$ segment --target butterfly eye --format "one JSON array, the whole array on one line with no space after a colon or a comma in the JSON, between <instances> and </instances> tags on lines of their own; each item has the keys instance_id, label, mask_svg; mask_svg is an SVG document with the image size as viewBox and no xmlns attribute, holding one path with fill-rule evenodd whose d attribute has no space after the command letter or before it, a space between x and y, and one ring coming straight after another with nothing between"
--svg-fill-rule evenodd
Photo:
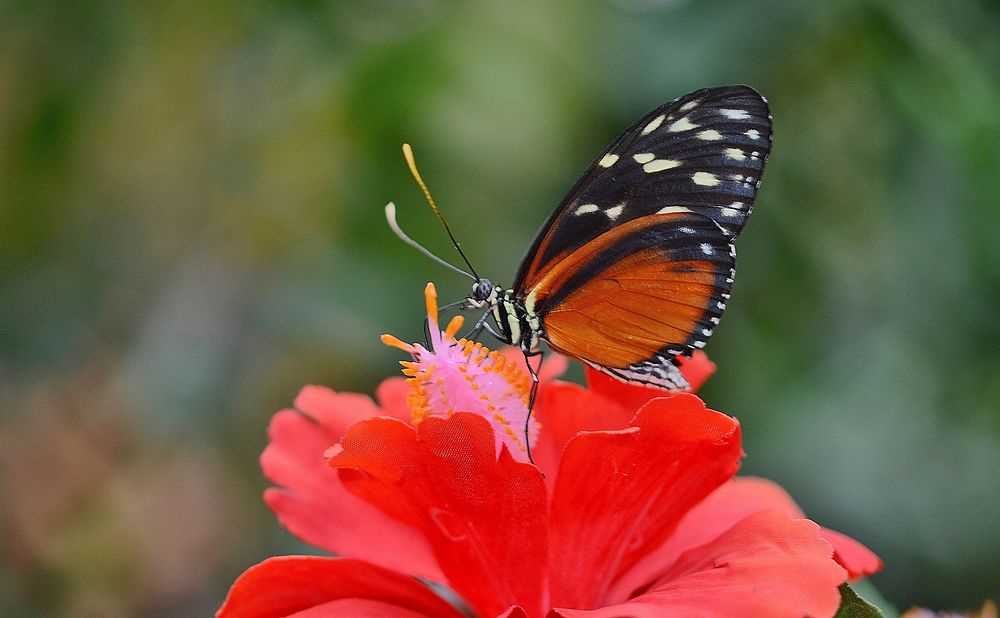
<instances>
[{"instance_id":1,"label":"butterfly eye","mask_svg":"<svg viewBox=\"0 0 1000 618\"><path fill-rule=\"evenodd\" d=\"M488 299L493 290L493 284L489 279L481 278L472 285L472 298L480 302Z\"/></svg>"}]
</instances>

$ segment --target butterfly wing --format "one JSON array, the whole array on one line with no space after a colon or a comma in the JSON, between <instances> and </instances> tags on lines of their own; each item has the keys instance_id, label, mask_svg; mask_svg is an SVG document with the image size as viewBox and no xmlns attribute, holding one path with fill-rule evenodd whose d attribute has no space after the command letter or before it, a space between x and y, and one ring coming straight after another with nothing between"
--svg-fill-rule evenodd
<instances>
[{"instance_id":1,"label":"butterfly wing","mask_svg":"<svg viewBox=\"0 0 1000 618\"><path fill-rule=\"evenodd\" d=\"M766 100L751 87L739 85L702 89L666 103L632 125L604 151L575 185L541 230L520 265L513 288L527 291L563 258L604 233L626 222L668 209L697 213L717 222L724 237L736 238L751 211L771 142L771 120Z\"/></svg>"},{"instance_id":2,"label":"butterfly wing","mask_svg":"<svg viewBox=\"0 0 1000 618\"><path fill-rule=\"evenodd\" d=\"M672 389L688 387L673 360L706 344L728 301L734 274L735 250L732 241L741 231L751 211L771 142L771 121L766 99L747 86L726 86L696 91L665 104L631 126L604 151L573 188L542 229L521 264L513 286L529 310L541 317L542 335L553 349L577 358L620 379Z\"/></svg>"},{"instance_id":3,"label":"butterfly wing","mask_svg":"<svg viewBox=\"0 0 1000 618\"><path fill-rule=\"evenodd\" d=\"M694 213L661 213L633 219L599 236L554 265L527 295L526 305L543 317L543 335L553 349L577 358L620 379L675 389L688 387L672 359L703 345L718 322L728 298L735 264L734 246L711 219Z\"/></svg>"}]
</instances>

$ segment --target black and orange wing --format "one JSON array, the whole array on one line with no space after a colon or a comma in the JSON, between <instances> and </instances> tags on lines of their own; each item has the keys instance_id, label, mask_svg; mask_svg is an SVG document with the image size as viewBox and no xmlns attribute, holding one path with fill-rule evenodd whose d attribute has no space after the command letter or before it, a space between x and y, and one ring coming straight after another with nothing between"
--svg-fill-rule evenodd
<instances>
[{"instance_id":1,"label":"black and orange wing","mask_svg":"<svg viewBox=\"0 0 1000 618\"><path fill-rule=\"evenodd\" d=\"M688 385L672 359L704 345L722 314L732 285L735 262L734 246L711 219L694 213L660 213L637 218L613 228L555 263L527 294L526 304L541 317L543 336L554 350L572 356L620 379L671 389L684 389Z\"/></svg>"},{"instance_id":2,"label":"black and orange wing","mask_svg":"<svg viewBox=\"0 0 1000 618\"><path fill-rule=\"evenodd\" d=\"M752 209L771 144L771 118L766 100L750 87L737 85L698 90L661 106L631 126L602 153L575 185L541 230L520 265L513 287L528 309L540 317L542 335L554 349L577 358L618 378L668 388L684 388L688 385L675 365L675 358L705 345L726 306L734 276L735 252L732 241L741 231Z\"/></svg>"},{"instance_id":3,"label":"black and orange wing","mask_svg":"<svg viewBox=\"0 0 1000 618\"><path fill-rule=\"evenodd\" d=\"M752 209L771 142L771 120L766 100L749 86L735 85L698 90L661 106L638 121L607 147L577 182L540 231L520 265L512 286L516 290L530 290L545 274L567 256L608 231L636 219L664 211L697 213L715 222L722 236L732 239L740 233Z\"/></svg>"}]
</instances>

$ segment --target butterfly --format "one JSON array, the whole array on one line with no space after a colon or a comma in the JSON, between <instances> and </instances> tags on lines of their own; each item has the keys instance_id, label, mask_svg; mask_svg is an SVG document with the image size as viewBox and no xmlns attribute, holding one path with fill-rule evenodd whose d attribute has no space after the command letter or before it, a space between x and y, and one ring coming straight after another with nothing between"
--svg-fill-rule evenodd
<instances>
[{"instance_id":1,"label":"butterfly","mask_svg":"<svg viewBox=\"0 0 1000 618\"><path fill-rule=\"evenodd\" d=\"M771 145L771 117L766 99L749 86L733 85L698 90L661 105L629 127L598 156L543 225L520 264L511 286L505 288L475 274L464 273L475 280L470 295L455 305L461 309L485 309L473 332L485 328L506 344L517 346L527 357L540 354L540 344L624 381L666 389L687 389L688 384L678 367L679 359L704 346L718 324L728 302L735 274L735 241L752 210ZM408 154L412 172L437 211ZM528 361L528 368L537 386L537 375ZM393 214L389 223L397 231Z\"/></svg>"}]
</instances>

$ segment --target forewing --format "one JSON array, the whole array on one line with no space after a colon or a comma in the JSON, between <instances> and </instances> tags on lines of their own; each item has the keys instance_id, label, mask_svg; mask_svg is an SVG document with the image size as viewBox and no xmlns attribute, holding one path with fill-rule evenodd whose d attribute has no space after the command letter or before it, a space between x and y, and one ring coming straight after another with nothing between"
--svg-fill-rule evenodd
<instances>
[{"instance_id":1,"label":"forewing","mask_svg":"<svg viewBox=\"0 0 1000 618\"><path fill-rule=\"evenodd\" d=\"M607 232L560 260L530 291L527 299L532 309L542 316L543 336L555 350L574 357L621 379L668 388L686 388L686 383L674 363L675 357L704 346L723 312L732 285L735 262L735 247L712 220L696 213L665 213L636 218Z\"/></svg>"},{"instance_id":2,"label":"forewing","mask_svg":"<svg viewBox=\"0 0 1000 618\"><path fill-rule=\"evenodd\" d=\"M521 263L513 288L528 290L559 261L616 226L654 213L693 212L713 220L724 237L734 239L741 231L751 211L771 143L771 120L766 100L749 86L724 86L696 91L659 107L627 129L597 159L575 185L544 226Z\"/></svg>"}]
</instances>

